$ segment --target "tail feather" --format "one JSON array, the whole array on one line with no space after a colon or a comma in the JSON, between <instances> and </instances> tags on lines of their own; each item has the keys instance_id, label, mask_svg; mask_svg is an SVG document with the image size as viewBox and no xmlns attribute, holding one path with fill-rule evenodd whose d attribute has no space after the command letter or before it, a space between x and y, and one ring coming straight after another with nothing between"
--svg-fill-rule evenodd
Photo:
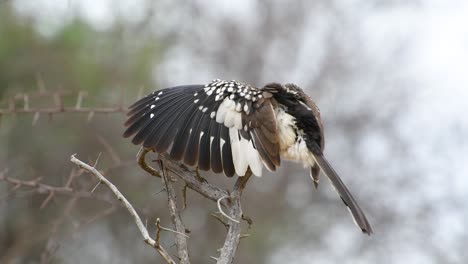
<instances>
[{"instance_id":1,"label":"tail feather","mask_svg":"<svg viewBox=\"0 0 468 264\"><path fill-rule=\"evenodd\" d=\"M365 233L369 235L373 233L372 229L364 213L359 206L347 188L338 175L325 158L322 153L313 155L314 159L320 168L327 176L330 180L343 201L348 208L352 216L354 221L359 228Z\"/></svg>"}]
</instances>

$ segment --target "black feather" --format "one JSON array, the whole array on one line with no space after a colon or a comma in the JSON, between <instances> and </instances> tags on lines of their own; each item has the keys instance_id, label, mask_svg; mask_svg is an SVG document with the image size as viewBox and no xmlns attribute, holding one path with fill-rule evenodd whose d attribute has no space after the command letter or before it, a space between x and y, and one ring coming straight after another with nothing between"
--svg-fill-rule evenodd
<instances>
[{"instance_id":1,"label":"black feather","mask_svg":"<svg viewBox=\"0 0 468 264\"><path fill-rule=\"evenodd\" d=\"M178 131L176 136L175 136L173 145L170 152L170 157L175 160L181 160L184 156L185 151L187 143L189 140L190 132L190 128L194 127L203 114L202 113L201 111L193 111L189 118L187 123Z\"/></svg>"},{"instance_id":2,"label":"black feather","mask_svg":"<svg viewBox=\"0 0 468 264\"><path fill-rule=\"evenodd\" d=\"M156 151L160 153L166 151L173 142L176 136L181 129L185 125L189 122L189 118L194 111L198 111L197 106L194 102L194 98L193 94L200 91L203 86L199 85L187 89L186 93L186 100L183 104L179 109L174 111L173 115L170 121L166 122L160 127L160 131L157 143L155 143L155 147Z\"/></svg>"},{"instance_id":3,"label":"black feather","mask_svg":"<svg viewBox=\"0 0 468 264\"><path fill-rule=\"evenodd\" d=\"M152 136L153 131L157 131L157 128L169 118L175 106L177 106L185 98L178 97L163 105L159 107L153 108L152 114L154 114L154 118L150 118L150 115L145 114L144 118L147 120L144 120L140 123L138 122L131 126L138 126L138 131L132 141L135 144L140 144L146 140L151 134ZM149 147L148 145L144 147Z\"/></svg>"},{"instance_id":4,"label":"black feather","mask_svg":"<svg viewBox=\"0 0 468 264\"><path fill-rule=\"evenodd\" d=\"M170 95L152 103L146 105L145 108L134 114L124 123L128 127L124 133L124 137L128 137L145 128L149 123L154 122L154 120L150 118L150 114L154 114L156 119L161 112L174 104L179 100L182 93L183 92L179 90L177 93L173 93ZM151 105L156 106L151 110Z\"/></svg>"},{"instance_id":5,"label":"black feather","mask_svg":"<svg viewBox=\"0 0 468 264\"><path fill-rule=\"evenodd\" d=\"M183 117L189 107L193 105L192 98L190 97L185 99L185 101L179 103L181 104L174 105L173 109L163 117L161 116L158 124L153 130L152 134L146 138L144 143L144 147L151 148L155 148L156 152L161 153L167 150L167 149L171 143L169 140L165 139L166 135L171 134L175 134L177 128L172 125L179 119L186 119Z\"/></svg>"},{"instance_id":6,"label":"black feather","mask_svg":"<svg viewBox=\"0 0 468 264\"><path fill-rule=\"evenodd\" d=\"M157 105L163 101L163 98L169 98L169 96L178 93L183 92L185 86L177 86L179 87L167 88L156 91L146 96L130 106L127 115L128 116L134 115L136 113L148 107L152 104ZM159 97L158 101L155 99Z\"/></svg>"},{"instance_id":7,"label":"black feather","mask_svg":"<svg viewBox=\"0 0 468 264\"><path fill-rule=\"evenodd\" d=\"M197 123L196 127L193 130L191 134L185 150L184 162L189 165L196 165L199 160L200 149L201 133L205 134L209 131L207 131L207 126L209 126L210 120L209 116L205 114L202 114L200 119Z\"/></svg>"},{"instance_id":8,"label":"black feather","mask_svg":"<svg viewBox=\"0 0 468 264\"><path fill-rule=\"evenodd\" d=\"M214 173L219 173L223 171L221 158L220 145L220 127L224 125L218 123L212 126L211 125L210 137L214 137L213 138L211 145L211 167Z\"/></svg>"},{"instance_id":9,"label":"black feather","mask_svg":"<svg viewBox=\"0 0 468 264\"><path fill-rule=\"evenodd\" d=\"M189 139L190 135L190 129L194 130L202 116L207 114L199 110L198 107L204 105L207 101L212 100L200 89L199 95L195 98L199 99L198 104L197 102L196 107L188 118L186 122L180 123L180 128L174 136L174 142L172 148L170 152L170 157L175 160L181 160L184 156Z\"/></svg>"},{"instance_id":10,"label":"black feather","mask_svg":"<svg viewBox=\"0 0 468 264\"><path fill-rule=\"evenodd\" d=\"M233 162L232 153L229 135L229 128L225 127L226 126L221 126L221 137L225 142L223 146L221 151L222 153L222 164L225 176L232 177L235 173L235 168Z\"/></svg>"},{"instance_id":11,"label":"black feather","mask_svg":"<svg viewBox=\"0 0 468 264\"><path fill-rule=\"evenodd\" d=\"M211 149L210 142L210 136L211 126L216 125L217 125L216 121L214 119L210 119L210 121L205 133L204 134L201 139L198 158L199 158L198 163L198 168L202 170L208 170L211 168L210 163L210 147Z\"/></svg>"}]
</instances>

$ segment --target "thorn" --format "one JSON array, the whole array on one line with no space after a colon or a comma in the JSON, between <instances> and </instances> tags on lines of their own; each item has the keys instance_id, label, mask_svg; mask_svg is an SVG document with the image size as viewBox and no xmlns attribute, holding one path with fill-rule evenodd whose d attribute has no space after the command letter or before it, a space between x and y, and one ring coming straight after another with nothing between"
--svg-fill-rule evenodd
<instances>
[{"instance_id":1,"label":"thorn","mask_svg":"<svg viewBox=\"0 0 468 264\"><path fill-rule=\"evenodd\" d=\"M54 95L54 100L56 107L60 109L61 112L62 110L63 112L64 108L62 97L60 93L61 92L55 92Z\"/></svg>"},{"instance_id":2,"label":"thorn","mask_svg":"<svg viewBox=\"0 0 468 264\"><path fill-rule=\"evenodd\" d=\"M43 94L47 91L46 90L45 86L44 81L41 74L39 73L37 73L36 76L36 81L39 92L39 94Z\"/></svg>"},{"instance_id":3,"label":"thorn","mask_svg":"<svg viewBox=\"0 0 468 264\"><path fill-rule=\"evenodd\" d=\"M29 96L27 94L23 94L24 108L25 111L28 111L29 109Z\"/></svg>"},{"instance_id":4,"label":"thorn","mask_svg":"<svg viewBox=\"0 0 468 264\"><path fill-rule=\"evenodd\" d=\"M210 216L214 217L216 219L222 224L224 225L227 230L229 228L229 224L228 224L225 222L224 221L222 218L214 213L210 214Z\"/></svg>"},{"instance_id":5,"label":"thorn","mask_svg":"<svg viewBox=\"0 0 468 264\"><path fill-rule=\"evenodd\" d=\"M94 192L97 188L102 182L100 180L91 191L91 193L95 193Z\"/></svg>"},{"instance_id":6,"label":"thorn","mask_svg":"<svg viewBox=\"0 0 468 264\"><path fill-rule=\"evenodd\" d=\"M160 225L160 221L158 217L156 223L157 229L166 231L178 234L183 236L187 238L189 238L189 236L183 233L179 232L178 231L163 227ZM190 231L188 232L189 234L190 232ZM185 231L187 232L187 230Z\"/></svg>"},{"instance_id":7,"label":"thorn","mask_svg":"<svg viewBox=\"0 0 468 264\"><path fill-rule=\"evenodd\" d=\"M82 108L81 107L84 93L83 91L80 91L78 94L77 100L75 108L78 109Z\"/></svg>"},{"instance_id":8,"label":"thorn","mask_svg":"<svg viewBox=\"0 0 468 264\"><path fill-rule=\"evenodd\" d=\"M50 191L48 196L47 197L43 202L40 207L41 210L48 204L53 197L54 195L54 191Z\"/></svg>"},{"instance_id":9,"label":"thorn","mask_svg":"<svg viewBox=\"0 0 468 264\"><path fill-rule=\"evenodd\" d=\"M92 112L89 112L87 120L88 123L91 121L94 116L94 111L90 111Z\"/></svg>"},{"instance_id":10,"label":"thorn","mask_svg":"<svg viewBox=\"0 0 468 264\"><path fill-rule=\"evenodd\" d=\"M165 189L162 189L160 190L153 195L156 196L165 191Z\"/></svg>"},{"instance_id":11,"label":"thorn","mask_svg":"<svg viewBox=\"0 0 468 264\"><path fill-rule=\"evenodd\" d=\"M98 156L95 162L93 167L96 168L96 167L101 156L102 152L101 151L98 155Z\"/></svg>"},{"instance_id":12,"label":"thorn","mask_svg":"<svg viewBox=\"0 0 468 264\"><path fill-rule=\"evenodd\" d=\"M243 234L245 235L241 235L239 239L241 239L246 238L252 236L249 234Z\"/></svg>"},{"instance_id":13,"label":"thorn","mask_svg":"<svg viewBox=\"0 0 468 264\"><path fill-rule=\"evenodd\" d=\"M32 126L35 126L40 116L40 112L35 112L32 123Z\"/></svg>"}]
</instances>

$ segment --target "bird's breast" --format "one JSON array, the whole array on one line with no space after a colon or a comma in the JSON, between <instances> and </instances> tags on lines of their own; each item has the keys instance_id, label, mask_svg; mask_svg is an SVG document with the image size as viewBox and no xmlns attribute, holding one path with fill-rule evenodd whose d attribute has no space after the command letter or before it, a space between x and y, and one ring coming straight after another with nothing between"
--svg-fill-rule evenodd
<instances>
[{"instance_id":1,"label":"bird's breast","mask_svg":"<svg viewBox=\"0 0 468 264\"><path fill-rule=\"evenodd\" d=\"M304 166L312 166L314 162L310 152L303 137L303 133L298 128L296 124L296 120L293 116L289 114L282 108L278 108L276 112L278 134L280 149L280 157L287 160L291 160L303 163Z\"/></svg>"}]
</instances>

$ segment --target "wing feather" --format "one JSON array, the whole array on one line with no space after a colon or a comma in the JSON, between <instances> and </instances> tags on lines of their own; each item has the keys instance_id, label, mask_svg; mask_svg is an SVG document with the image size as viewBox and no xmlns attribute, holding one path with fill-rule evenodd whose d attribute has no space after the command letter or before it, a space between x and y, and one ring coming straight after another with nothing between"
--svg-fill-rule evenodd
<instances>
[{"instance_id":1,"label":"wing feather","mask_svg":"<svg viewBox=\"0 0 468 264\"><path fill-rule=\"evenodd\" d=\"M211 127L210 135L211 147L211 169L216 173L221 173L223 170L221 158L220 141L221 137L220 136L220 130L221 124L216 124L212 126Z\"/></svg>"},{"instance_id":2,"label":"wing feather","mask_svg":"<svg viewBox=\"0 0 468 264\"><path fill-rule=\"evenodd\" d=\"M124 125L128 127L124 133L124 137L128 137L140 131L146 127L150 123L154 123L150 115L153 114L153 117L159 113L167 108L167 106L171 106L175 101L177 101L182 91L179 90L175 93L171 94L164 98L164 100L158 99L158 101L154 100L159 97L153 96L153 103L146 103L144 108L132 114L129 118Z\"/></svg>"},{"instance_id":3,"label":"wing feather","mask_svg":"<svg viewBox=\"0 0 468 264\"><path fill-rule=\"evenodd\" d=\"M200 145L198 159L199 157L198 164L198 168L202 170L208 170L211 168L210 157L211 148L210 141L210 136L211 128L213 125L217 125L215 120L211 119L206 131L208 132L204 133L200 140Z\"/></svg>"},{"instance_id":4,"label":"wing feather","mask_svg":"<svg viewBox=\"0 0 468 264\"><path fill-rule=\"evenodd\" d=\"M231 177L235 174L235 170L232 157L232 153L231 144L229 144L229 128L222 126L221 129L221 139L222 163L225 175L229 177Z\"/></svg>"},{"instance_id":5,"label":"wing feather","mask_svg":"<svg viewBox=\"0 0 468 264\"><path fill-rule=\"evenodd\" d=\"M262 97L263 93L261 89L233 81L229 82L216 80L206 85L189 85L163 89L155 92L141 99L130 106L128 114L129 118L125 123L127 127L124 136L128 137L134 135L132 142L153 149L159 153L168 151L172 159L181 160L188 165L196 165L203 170L210 169L215 172L224 172L227 176L240 175L244 175L249 167L256 176L261 176L263 165L273 172L279 164L279 150L274 112L270 100Z\"/></svg>"},{"instance_id":6,"label":"wing feather","mask_svg":"<svg viewBox=\"0 0 468 264\"><path fill-rule=\"evenodd\" d=\"M144 119L141 123L137 122L134 126L140 126L139 130L136 134L132 141L135 144L140 144L144 142L154 131L169 118L170 118L171 114L174 110L174 106L178 106L185 99L179 97L161 107L157 108L153 111L148 115L145 114ZM150 147L149 145L144 147ZM131 126L129 129L133 128Z\"/></svg>"}]
</instances>

